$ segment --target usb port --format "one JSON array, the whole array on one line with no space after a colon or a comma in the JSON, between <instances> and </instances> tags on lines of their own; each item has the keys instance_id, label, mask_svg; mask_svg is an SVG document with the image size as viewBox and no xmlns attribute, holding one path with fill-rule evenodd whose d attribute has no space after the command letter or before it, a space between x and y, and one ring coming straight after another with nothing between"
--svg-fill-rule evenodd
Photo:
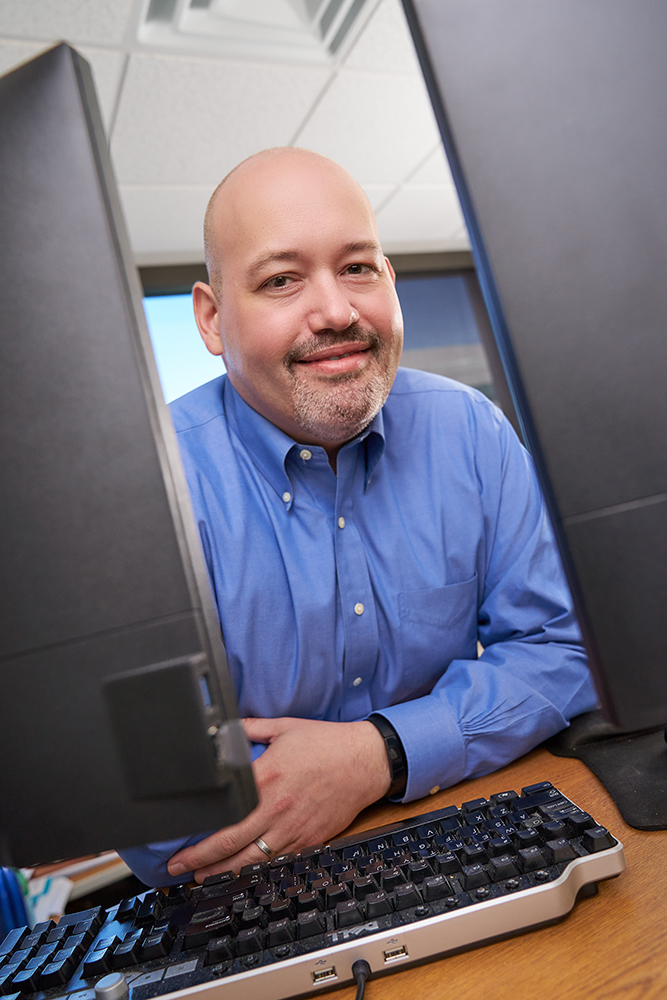
<instances>
[{"instance_id":1,"label":"usb port","mask_svg":"<svg viewBox=\"0 0 667 1000\"><path fill-rule=\"evenodd\" d=\"M335 968L333 966L321 971L312 972L313 983L316 985L321 985L326 982L332 981L338 978Z\"/></svg>"},{"instance_id":2,"label":"usb port","mask_svg":"<svg viewBox=\"0 0 667 1000\"><path fill-rule=\"evenodd\" d=\"M408 952L406 946L401 946L396 948L384 951L384 959L385 963L388 963L403 959L408 957Z\"/></svg>"}]
</instances>

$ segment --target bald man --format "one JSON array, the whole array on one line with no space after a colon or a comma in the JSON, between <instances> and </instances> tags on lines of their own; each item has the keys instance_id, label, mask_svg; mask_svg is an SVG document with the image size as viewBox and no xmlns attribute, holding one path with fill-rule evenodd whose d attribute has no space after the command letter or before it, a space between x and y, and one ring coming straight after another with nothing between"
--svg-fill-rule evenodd
<instances>
[{"instance_id":1,"label":"bald man","mask_svg":"<svg viewBox=\"0 0 667 1000\"><path fill-rule=\"evenodd\" d=\"M326 841L346 827L361 809L387 794L407 801L501 766L565 726L569 718L596 704L569 598L529 459L497 408L476 391L441 377L397 369L402 346L402 323L392 267L381 251L372 209L363 191L340 166L310 151L288 148L265 151L241 163L215 190L206 214L205 239L210 285L198 282L192 290L196 320L207 349L224 360L227 374L176 401L173 414L247 736L253 745L260 804L242 823L188 839L122 853L149 885L205 876Z\"/></svg>"}]
</instances>

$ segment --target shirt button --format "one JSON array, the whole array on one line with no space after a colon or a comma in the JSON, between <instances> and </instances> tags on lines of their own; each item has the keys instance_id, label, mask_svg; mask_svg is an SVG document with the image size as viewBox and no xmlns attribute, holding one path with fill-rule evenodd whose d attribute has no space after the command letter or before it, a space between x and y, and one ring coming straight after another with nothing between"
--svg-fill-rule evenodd
<instances>
[{"instance_id":1,"label":"shirt button","mask_svg":"<svg viewBox=\"0 0 667 1000\"><path fill-rule=\"evenodd\" d=\"M352 683L354 687L357 687L362 684L363 681L361 677L356 677L353 681Z\"/></svg>"},{"instance_id":2,"label":"shirt button","mask_svg":"<svg viewBox=\"0 0 667 1000\"><path fill-rule=\"evenodd\" d=\"M312 452L310 450L306 449L302 449L300 452L300 456L304 461L308 461L312 456Z\"/></svg>"},{"instance_id":3,"label":"shirt button","mask_svg":"<svg viewBox=\"0 0 667 1000\"><path fill-rule=\"evenodd\" d=\"M338 527L342 530L345 526L345 521L344 517L339 517L338 522Z\"/></svg>"},{"instance_id":4,"label":"shirt button","mask_svg":"<svg viewBox=\"0 0 667 1000\"><path fill-rule=\"evenodd\" d=\"M430 789L429 794L433 795L439 792L440 791L440 787L441 786L437 785Z\"/></svg>"},{"instance_id":5,"label":"shirt button","mask_svg":"<svg viewBox=\"0 0 667 1000\"><path fill-rule=\"evenodd\" d=\"M354 609L355 614L359 615L359 616L363 614L364 610L364 606L362 603L359 603L355 604Z\"/></svg>"},{"instance_id":6,"label":"shirt button","mask_svg":"<svg viewBox=\"0 0 667 1000\"><path fill-rule=\"evenodd\" d=\"M289 503L291 499L291 494L287 491L283 493L282 498L285 503Z\"/></svg>"}]
</instances>

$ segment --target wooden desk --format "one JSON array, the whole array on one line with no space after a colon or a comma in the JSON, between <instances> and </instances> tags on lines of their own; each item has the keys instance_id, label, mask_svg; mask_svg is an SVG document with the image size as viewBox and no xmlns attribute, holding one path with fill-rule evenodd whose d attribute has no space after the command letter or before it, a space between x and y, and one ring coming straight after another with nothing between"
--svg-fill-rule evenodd
<instances>
[{"instance_id":1,"label":"wooden desk","mask_svg":"<svg viewBox=\"0 0 667 1000\"><path fill-rule=\"evenodd\" d=\"M620 877L601 883L597 897L581 900L562 922L488 945L368 980L365 1000L537 1000L664 1000L667 996L667 935L662 923L667 921L667 832L639 832L626 825L605 790L584 765L575 760L556 757L539 748L513 764L492 775L470 781L404 807L381 803L363 812L347 832L353 833L402 818L511 788L519 789L540 780L550 780L623 842L628 867ZM318 994L340 1000L353 1000L356 991L353 986Z\"/></svg>"}]
</instances>

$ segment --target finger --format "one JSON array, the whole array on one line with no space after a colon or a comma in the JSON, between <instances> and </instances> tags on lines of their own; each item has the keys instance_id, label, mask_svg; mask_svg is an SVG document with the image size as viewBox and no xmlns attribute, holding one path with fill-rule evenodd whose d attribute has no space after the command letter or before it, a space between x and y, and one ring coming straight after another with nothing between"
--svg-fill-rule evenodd
<instances>
[{"instance_id":1,"label":"finger","mask_svg":"<svg viewBox=\"0 0 667 1000\"><path fill-rule=\"evenodd\" d=\"M206 877L225 871L232 870L238 873L243 866L251 864L268 864L269 860L268 856L253 842L241 851L236 854L216 863L197 870L194 873L195 882L202 883Z\"/></svg>"},{"instance_id":2,"label":"finger","mask_svg":"<svg viewBox=\"0 0 667 1000\"><path fill-rule=\"evenodd\" d=\"M274 719L256 718L252 717L241 720L247 738L253 742L264 743L269 743L278 736L285 731L288 720L282 719Z\"/></svg>"},{"instance_id":3,"label":"finger","mask_svg":"<svg viewBox=\"0 0 667 1000\"><path fill-rule=\"evenodd\" d=\"M254 840L268 824L270 818L261 816L261 807L257 808L241 823L223 828L198 843L178 852L169 859L167 868L170 875L177 876L211 865L233 856L253 842Z\"/></svg>"}]
</instances>

